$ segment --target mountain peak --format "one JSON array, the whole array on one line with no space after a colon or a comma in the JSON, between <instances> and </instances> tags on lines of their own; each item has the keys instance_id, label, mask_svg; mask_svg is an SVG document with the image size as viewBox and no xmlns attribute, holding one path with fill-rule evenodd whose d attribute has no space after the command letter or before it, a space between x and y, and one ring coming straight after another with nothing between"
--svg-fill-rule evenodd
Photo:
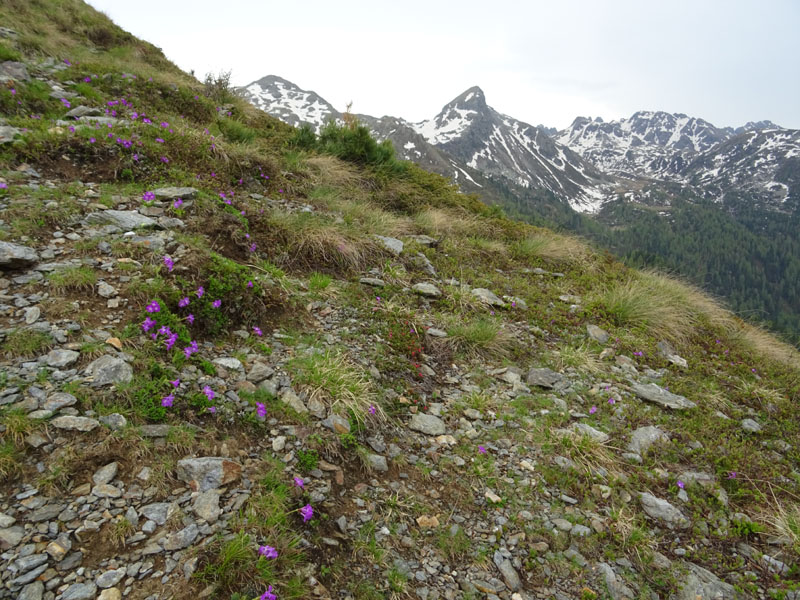
<instances>
[{"instance_id":1,"label":"mountain peak","mask_svg":"<svg viewBox=\"0 0 800 600\"><path fill-rule=\"evenodd\" d=\"M486 108L485 94L481 88L477 86L472 86L458 96L447 105L449 107L456 106L460 108L465 108L475 110L482 110Z\"/></svg>"}]
</instances>

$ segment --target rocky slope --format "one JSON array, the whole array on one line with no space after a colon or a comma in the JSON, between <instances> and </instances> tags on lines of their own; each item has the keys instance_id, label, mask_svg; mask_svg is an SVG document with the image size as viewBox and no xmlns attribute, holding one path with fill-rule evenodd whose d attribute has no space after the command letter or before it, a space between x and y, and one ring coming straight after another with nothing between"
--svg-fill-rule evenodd
<instances>
[{"instance_id":1,"label":"rocky slope","mask_svg":"<svg viewBox=\"0 0 800 600\"><path fill-rule=\"evenodd\" d=\"M81 1L64 0L66 23L47 20L55 6L27 3L1 8L4 54L16 58L14 87L0 90L5 125L0 167L0 552L0 598L79 600L430 598L796 598L800 475L797 352L729 314L699 292L662 275L632 271L570 237L500 218L438 177L408 164L349 162L310 149L304 159L283 152L294 131L222 90L201 87ZM57 60L27 54L34 40ZM94 39L123 45L110 54Z\"/></svg>"}]
</instances>

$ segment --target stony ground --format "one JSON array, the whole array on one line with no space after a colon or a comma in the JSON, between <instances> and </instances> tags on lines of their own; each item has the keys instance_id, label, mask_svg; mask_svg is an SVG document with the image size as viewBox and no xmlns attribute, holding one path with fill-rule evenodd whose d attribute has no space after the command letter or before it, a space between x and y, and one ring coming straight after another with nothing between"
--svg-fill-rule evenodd
<instances>
[{"instance_id":1,"label":"stony ground","mask_svg":"<svg viewBox=\"0 0 800 600\"><path fill-rule=\"evenodd\" d=\"M358 168L329 159L274 170L271 183L258 168L223 186L209 178L163 177L160 185L122 184L101 173L97 161L72 149L104 126L125 140L147 135L77 93L64 64L46 61L0 65L6 81L31 76L71 104L39 134L63 141L63 156L28 154L24 130L34 124L17 115L0 129L1 142L37 164L11 158L0 169L0 334L2 338L0 388L0 501L1 597L31 600L220 598L284 598L559 598L796 598L798 585L798 386L796 354L780 360L733 327L734 319L702 304L689 330L672 327L673 312L645 321L623 310L611 292L637 281L652 282L564 237L476 215L423 206L410 213L386 211L373 201L377 184ZM665 288L648 288L653 306L677 284L666 279ZM307 183L292 185L305 168Z\"/></svg>"}]
</instances>

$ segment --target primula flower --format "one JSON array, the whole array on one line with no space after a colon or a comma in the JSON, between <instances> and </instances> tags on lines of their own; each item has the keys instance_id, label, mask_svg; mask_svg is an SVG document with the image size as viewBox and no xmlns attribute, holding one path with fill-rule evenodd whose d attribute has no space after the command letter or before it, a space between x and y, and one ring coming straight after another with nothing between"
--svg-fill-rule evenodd
<instances>
[{"instance_id":1,"label":"primula flower","mask_svg":"<svg viewBox=\"0 0 800 600\"><path fill-rule=\"evenodd\" d=\"M278 553L276 549L268 545L264 545L258 547L258 553L262 556L269 559L273 559L278 557Z\"/></svg>"},{"instance_id":2,"label":"primula flower","mask_svg":"<svg viewBox=\"0 0 800 600\"><path fill-rule=\"evenodd\" d=\"M63 105L67 108L71 108L71 105L69 101L65 98L61 98L61 101Z\"/></svg>"},{"instance_id":3,"label":"primula flower","mask_svg":"<svg viewBox=\"0 0 800 600\"><path fill-rule=\"evenodd\" d=\"M179 198L180 199L176 199L173 203L173 208L178 209L182 206L183 202L183 200Z\"/></svg>"},{"instance_id":4,"label":"primula flower","mask_svg":"<svg viewBox=\"0 0 800 600\"><path fill-rule=\"evenodd\" d=\"M608 402L610 405L614 405L616 401L615 398L611 397L610 397L608 401Z\"/></svg>"},{"instance_id":5,"label":"primula flower","mask_svg":"<svg viewBox=\"0 0 800 600\"><path fill-rule=\"evenodd\" d=\"M273 588L270 584L267 589L258 600L277 600L277 596L273 593L272 594Z\"/></svg>"},{"instance_id":6,"label":"primula flower","mask_svg":"<svg viewBox=\"0 0 800 600\"><path fill-rule=\"evenodd\" d=\"M219 308L221 305L221 300L219 299L212 301L212 306L215 308Z\"/></svg>"},{"instance_id":7,"label":"primula flower","mask_svg":"<svg viewBox=\"0 0 800 600\"><path fill-rule=\"evenodd\" d=\"M255 243L254 243L249 247L249 251L251 252L255 252L257 248L257 244Z\"/></svg>"},{"instance_id":8,"label":"primula flower","mask_svg":"<svg viewBox=\"0 0 800 600\"><path fill-rule=\"evenodd\" d=\"M190 299L187 297L185 297L180 300L179 299L178 305L180 308L184 308L190 304Z\"/></svg>"},{"instance_id":9,"label":"primula flower","mask_svg":"<svg viewBox=\"0 0 800 600\"><path fill-rule=\"evenodd\" d=\"M169 255L165 255L163 258L163 262L167 267L169 272L171 272L172 271L174 266L174 262Z\"/></svg>"},{"instance_id":10,"label":"primula flower","mask_svg":"<svg viewBox=\"0 0 800 600\"><path fill-rule=\"evenodd\" d=\"M683 481L679 480L677 482L677 487L681 489L684 489L685 485Z\"/></svg>"},{"instance_id":11,"label":"primula flower","mask_svg":"<svg viewBox=\"0 0 800 600\"><path fill-rule=\"evenodd\" d=\"M314 513L313 508L309 503L303 507L299 509L301 515L304 523L312 519Z\"/></svg>"},{"instance_id":12,"label":"primula flower","mask_svg":"<svg viewBox=\"0 0 800 600\"><path fill-rule=\"evenodd\" d=\"M302 489L304 489L304 480L300 477L296 475L293 479L294 485Z\"/></svg>"},{"instance_id":13,"label":"primula flower","mask_svg":"<svg viewBox=\"0 0 800 600\"><path fill-rule=\"evenodd\" d=\"M597 412L597 408L596 406L592 406L589 411L589 414L594 414Z\"/></svg>"},{"instance_id":14,"label":"primula flower","mask_svg":"<svg viewBox=\"0 0 800 600\"><path fill-rule=\"evenodd\" d=\"M180 379L176 379L169 382L176 388L179 387L180 383Z\"/></svg>"},{"instance_id":15,"label":"primula flower","mask_svg":"<svg viewBox=\"0 0 800 600\"><path fill-rule=\"evenodd\" d=\"M730 479L735 479L737 476L737 472L733 471L730 471L727 478Z\"/></svg>"},{"instance_id":16,"label":"primula flower","mask_svg":"<svg viewBox=\"0 0 800 600\"><path fill-rule=\"evenodd\" d=\"M260 337L263 336L263 332L262 331L259 327L255 326L253 328L254 333Z\"/></svg>"},{"instance_id":17,"label":"primula flower","mask_svg":"<svg viewBox=\"0 0 800 600\"><path fill-rule=\"evenodd\" d=\"M266 417L267 412L265 404L258 402L256 402L256 410L258 418L262 418Z\"/></svg>"},{"instance_id":18,"label":"primula flower","mask_svg":"<svg viewBox=\"0 0 800 600\"><path fill-rule=\"evenodd\" d=\"M155 193L152 191L146 191L143 195L142 197L144 201L151 201L155 200Z\"/></svg>"},{"instance_id":19,"label":"primula flower","mask_svg":"<svg viewBox=\"0 0 800 600\"><path fill-rule=\"evenodd\" d=\"M141 325L144 332L147 332L154 327L157 323L156 321L148 317L146 317L144 321L143 321Z\"/></svg>"},{"instance_id":20,"label":"primula flower","mask_svg":"<svg viewBox=\"0 0 800 600\"><path fill-rule=\"evenodd\" d=\"M89 142L90 144L94 144L96 142L96 138L92 137L90 137Z\"/></svg>"},{"instance_id":21,"label":"primula flower","mask_svg":"<svg viewBox=\"0 0 800 600\"><path fill-rule=\"evenodd\" d=\"M370 405L369 409L368 409L370 414L372 415L376 414L376 408L374 405Z\"/></svg>"},{"instance_id":22,"label":"primula flower","mask_svg":"<svg viewBox=\"0 0 800 600\"><path fill-rule=\"evenodd\" d=\"M152 301L146 308L145 310L150 313L156 313L160 311L160 304L156 301Z\"/></svg>"},{"instance_id":23,"label":"primula flower","mask_svg":"<svg viewBox=\"0 0 800 600\"><path fill-rule=\"evenodd\" d=\"M481 445L479 445L478 448L479 453L482 454L486 454L487 452L486 448Z\"/></svg>"},{"instance_id":24,"label":"primula flower","mask_svg":"<svg viewBox=\"0 0 800 600\"><path fill-rule=\"evenodd\" d=\"M195 318L193 314L188 314L190 315L187 315L186 319L189 324L193 324Z\"/></svg>"},{"instance_id":25,"label":"primula flower","mask_svg":"<svg viewBox=\"0 0 800 600\"><path fill-rule=\"evenodd\" d=\"M160 138L155 138L155 141L158 143L162 143L162 144L164 143L164 139Z\"/></svg>"},{"instance_id":26,"label":"primula flower","mask_svg":"<svg viewBox=\"0 0 800 600\"><path fill-rule=\"evenodd\" d=\"M177 342L178 338L178 334L176 333L172 333L166 341L165 343L166 347L167 350L171 350L175 343Z\"/></svg>"},{"instance_id":27,"label":"primula flower","mask_svg":"<svg viewBox=\"0 0 800 600\"><path fill-rule=\"evenodd\" d=\"M175 399L174 394L170 394L162 398L161 403L162 407L171 407Z\"/></svg>"},{"instance_id":28,"label":"primula flower","mask_svg":"<svg viewBox=\"0 0 800 600\"><path fill-rule=\"evenodd\" d=\"M247 288L253 288L253 283L252 281L248 281L247 286Z\"/></svg>"},{"instance_id":29,"label":"primula flower","mask_svg":"<svg viewBox=\"0 0 800 600\"><path fill-rule=\"evenodd\" d=\"M198 298L199 298L203 296L205 291L203 287L201 286L197 289L196 294Z\"/></svg>"},{"instance_id":30,"label":"primula flower","mask_svg":"<svg viewBox=\"0 0 800 600\"><path fill-rule=\"evenodd\" d=\"M215 392L207 385L205 385L202 391L206 396L209 401L213 400L215 396Z\"/></svg>"},{"instance_id":31,"label":"primula flower","mask_svg":"<svg viewBox=\"0 0 800 600\"><path fill-rule=\"evenodd\" d=\"M207 411L213 414L214 414L217 412L217 408L214 406L210 406L212 407L208 407Z\"/></svg>"}]
</instances>

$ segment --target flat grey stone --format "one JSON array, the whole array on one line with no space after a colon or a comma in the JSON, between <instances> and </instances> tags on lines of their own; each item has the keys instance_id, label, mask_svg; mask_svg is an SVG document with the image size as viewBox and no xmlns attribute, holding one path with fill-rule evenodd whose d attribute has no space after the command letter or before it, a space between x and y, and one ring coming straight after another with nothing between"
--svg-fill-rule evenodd
<instances>
[{"instance_id":1,"label":"flat grey stone","mask_svg":"<svg viewBox=\"0 0 800 600\"><path fill-rule=\"evenodd\" d=\"M162 502L158 502L143 506L139 510L141 515L159 525L164 525L169 518L178 510L178 506L174 503Z\"/></svg>"},{"instance_id":2,"label":"flat grey stone","mask_svg":"<svg viewBox=\"0 0 800 600\"><path fill-rule=\"evenodd\" d=\"M183 529L169 535L163 549L170 551L180 550L187 547L192 544L199 534L199 527L194 523L193 523Z\"/></svg>"},{"instance_id":3,"label":"flat grey stone","mask_svg":"<svg viewBox=\"0 0 800 600\"><path fill-rule=\"evenodd\" d=\"M81 105L73 108L65 114L65 117L72 118L78 118L90 116L103 116L102 110L98 108L88 107Z\"/></svg>"},{"instance_id":4,"label":"flat grey stone","mask_svg":"<svg viewBox=\"0 0 800 600\"><path fill-rule=\"evenodd\" d=\"M367 461L370 468L377 471L384 472L388 471L389 469L386 457L378 454L369 454L367 457Z\"/></svg>"},{"instance_id":5,"label":"flat grey stone","mask_svg":"<svg viewBox=\"0 0 800 600\"><path fill-rule=\"evenodd\" d=\"M42 407L43 410L54 412L62 408L75 405L77 402L77 398L70 394L62 392L56 392L49 396Z\"/></svg>"},{"instance_id":6,"label":"flat grey stone","mask_svg":"<svg viewBox=\"0 0 800 600\"><path fill-rule=\"evenodd\" d=\"M378 240L381 245L395 255L399 255L403 252L404 244L402 241L395 238L376 235L373 237Z\"/></svg>"},{"instance_id":7,"label":"flat grey stone","mask_svg":"<svg viewBox=\"0 0 800 600\"><path fill-rule=\"evenodd\" d=\"M232 357L220 357L213 360L213 364L217 365L230 370L234 370L238 371L243 370L243 366L241 362L237 359Z\"/></svg>"},{"instance_id":8,"label":"flat grey stone","mask_svg":"<svg viewBox=\"0 0 800 600\"><path fill-rule=\"evenodd\" d=\"M441 297L441 292L434 284L423 282L413 284L412 289L415 293L428 297Z\"/></svg>"},{"instance_id":9,"label":"flat grey stone","mask_svg":"<svg viewBox=\"0 0 800 600\"><path fill-rule=\"evenodd\" d=\"M41 309L37 306L33 306L26 309L24 318L27 325L31 325L37 321L41 315Z\"/></svg>"},{"instance_id":10,"label":"flat grey stone","mask_svg":"<svg viewBox=\"0 0 800 600\"><path fill-rule=\"evenodd\" d=\"M47 554L33 554L17 559L13 564L19 574L25 573L47 562L48 558Z\"/></svg>"},{"instance_id":11,"label":"flat grey stone","mask_svg":"<svg viewBox=\"0 0 800 600\"><path fill-rule=\"evenodd\" d=\"M435 328L431 327L431 328L426 329L426 334L431 336L434 337L443 338L447 337L447 333L445 331Z\"/></svg>"},{"instance_id":12,"label":"flat grey stone","mask_svg":"<svg viewBox=\"0 0 800 600\"><path fill-rule=\"evenodd\" d=\"M23 134L22 129L6 125L0 125L0 145L13 142L14 138Z\"/></svg>"},{"instance_id":13,"label":"flat grey stone","mask_svg":"<svg viewBox=\"0 0 800 600\"><path fill-rule=\"evenodd\" d=\"M653 383L646 384L636 383L631 386L636 395L645 400L659 405L666 408L675 409L687 409L696 407L696 404L682 396L674 394Z\"/></svg>"},{"instance_id":14,"label":"flat grey stone","mask_svg":"<svg viewBox=\"0 0 800 600\"><path fill-rule=\"evenodd\" d=\"M247 375L247 380L256 383L258 383L270 377L274 374L274 369L269 364L262 362L255 362L253 365Z\"/></svg>"},{"instance_id":15,"label":"flat grey stone","mask_svg":"<svg viewBox=\"0 0 800 600\"><path fill-rule=\"evenodd\" d=\"M97 590L97 588L95 584L91 582L83 583L74 584L68 587L61 596L61 600L94 600Z\"/></svg>"},{"instance_id":16,"label":"flat grey stone","mask_svg":"<svg viewBox=\"0 0 800 600\"><path fill-rule=\"evenodd\" d=\"M0 513L0 528L7 528L11 526L16 522L16 518L11 516L4 513Z\"/></svg>"},{"instance_id":17,"label":"flat grey stone","mask_svg":"<svg viewBox=\"0 0 800 600\"><path fill-rule=\"evenodd\" d=\"M160 200L173 200L179 198L184 200L193 199L196 195L198 191L197 189L190 187L165 187L154 190L155 197Z\"/></svg>"},{"instance_id":18,"label":"flat grey stone","mask_svg":"<svg viewBox=\"0 0 800 600\"><path fill-rule=\"evenodd\" d=\"M441 435L445 433L446 429L444 422L440 418L433 415L422 413L415 413L412 417L409 423L409 428L429 435Z\"/></svg>"},{"instance_id":19,"label":"flat grey stone","mask_svg":"<svg viewBox=\"0 0 800 600\"><path fill-rule=\"evenodd\" d=\"M120 569L106 571L97 577L95 581L97 586L104 589L113 587L123 579L126 575L126 568L118 568Z\"/></svg>"},{"instance_id":20,"label":"flat grey stone","mask_svg":"<svg viewBox=\"0 0 800 600\"><path fill-rule=\"evenodd\" d=\"M39 261L39 257L36 251L32 248L9 242L0 241L0 269L5 269L9 270L26 268L33 265ZM2 135L2 131L3 127L0 127L0 138Z\"/></svg>"},{"instance_id":21,"label":"flat grey stone","mask_svg":"<svg viewBox=\"0 0 800 600\"><path fill-rule=\"evenodd\" d=\"M526 379L526 383L529 385L535 385L550 389L554 387L564 379L563 375L555 372L547 368L531 368L528 373Z\"/></svg>"},{"instance_id":22,"label":"flat grey stone","mask_svg":"<svg viewBox=\"0 0 800 600\"><path fill-rule=\"evenodd\" d=\"M281 401L286 404L298 413L303 414L307 413L308 409L299 397L295 393L292 389L287 389L282 393L281 397Z\"/></svg>"},{"instance_id":23,"label":"flat grey stone","mask_svg":"<svg viewBox=\"0 0 800 600\"><path fill-rule=\"evenodd\" d=\"M24 587L17 600L42 600L44 592L44 583L40 581L34 581Z\"/></svg>"},{"instance_id":24,"label":"flat grey stone","mask_svg":"<svg viewBox=\"0 0 800 600\"><path fill-rule=\"evenodd\" d=\"M345 434L349 433L351 429L349 420L337 414L332 413L329 417L322 421L322 425L330 429L338 434Z\"/></svg>"},{"instance_id":25,"label":"flat grey stone","mask_svg":"<svg viewBox=\"0 0 800 600\"><path fill-rule=\"evenodd\" d=\"M55 418L49 422L50 425L59 429L74 431L89 432L96 428L100 423L94 419L86 417L64 415Z\"/></svg>"},{"instance_id":26,"label":"flat grey stone","mask_svg":"<svg viewBox=\"0 0 800 600\"><path fill-rule=\"evenodd\" d=\"M0 529L0 547L13 547L19 544L24 536L24 529L18 525L12 527Z\"/></svg>"},{"instance_id":27,"label":"flat grey stone","mask_svg":"<svg viewBox=\"0 0 800 600\"><path fill-rule=\"evenodd\" d=\"M30 77L28 74L26 65L24 63L16 61L5 61L0 64L0 82L24 82L29 81Z\"/></svg>"},{"instance_id":28,"label":"flat grey stone","mask_svg":"<svg viewBox=\"0 0 800 600\"><path fill-rule=\"evenodd\" d=\"M156 228L158 225L156 221L135 211L105 210L105 211L90 213L86 218L87 224L108 225L113 225L127 231L139 228Z\"/></svg>"},{"instance_id":29,"label":"flat grey stone","mask_svg":"<svg viewBox=\"0 0 800 600\"><path fill-rule=\"evenodd\" d=\"M219 488L240 478L242 467L237 463L225 458L217 457L203 457L201 458L187 458L179 461L177 467L177 478L189 484L193 490L203 492L210 489Z\"/></svg>"},{"instance_id":30,"label":"flat grey stone","mask_svg":"<svg viewBox=\"0 0 800 600\"><path fill-rule=\"evenodd\" d=\"M45 362L48 366L56 368L64 368L76 362L81 354L76 351L57 348L50 351L45 357Z\"/></svg>"},{"instance_id":31,"label":"flat grey stone","mask_svg":"<svg viewBox=\"0 0 800 600\"><path fill-rule=\"evenodd\" d=\"M751 433L757 433L761 431L762 427L759 423L752 419L746 418L741 421L741 426L744 431Z\"/></svg>"},{"instance_id":32,"label":"flat grey stone","mask_svg":"<svg viewBox=\"0 0 800 600\"><path fill-rule=\"evenodd\" d=\"M148 424L139 426L139 432L143 437L156 438L166 437L170 430L170 426L167 424Z\"/></svg>"},{"instance_id":33,"label":"flat grey stone","mask_svg":"<svg viewBox=\"0 0 800 600\"><path fill-rule=\"evenodd\" d=\"M133 371L130 365L121 359L111 355L104 355L88 365L85 371L85 375L93 378L93 384L96 386L103 386L130 382L133 377Z\"/></svg>"},{"instance_id":34,"label":"flat grey stone","mask_svg":"<svg viewBox=\"0 0 800 600\"><path fill-rule=\"evenodd\" d=\"M679 529L687 529L690 525L690 521L684 516L682 512L667 501L656 497L648 493L641 493L639 496L640 502L645 513L652 518L663 522Z\"/></svg>"},{"instance_id":35,"label":"flat grey stone","mask_svg":"<svg viewBox=\"0 0 800 600\"><path fill-rule=\"evenodd\" d=\"M705 600L743 600L749 597L738 591L732 586L724 582L708 570L692 563L684 563L688 573L680 579L681 586L675 600L695 600L699 598Z\"/></svg>"},{"instance_id":36,"label":"flat grey stone","mask_svg":"<svg viewBox=\"0 0 800 600\"><path fill-rule=\"evenodd\" d=\"M611 439L609 435L585 423L573 423L570 428L571 430L579 435L586 436L598 443L604 443Z\"/></svg>"},{"instance_id":37,"label":"flat grey stone","mask_svg":"<svg viewBox=\"0 0 800 600\"><path fill-rule=\"evenodd\" d=\"M606 331L599 327L593 324L587 324L587 332L589 337L601 344L606 344L608 341L610 336Z\"/></svg>"},{"instance_id":38,"label":"flat grey stone","mask_svg":"<svg viewBox=\"0 0 800 600\"><path fill-rule=\"evenodd\" d=\"M632 433L630 442L626 448L631 452L640 455L644 455L650 448L654 444L658 442L669 442L669 436L657 427L653 426L645 426L637 429Z\"/></svg>"},{"instance_id":39,"label":"flat grey stone","mask_svg":"<svg viewBox=\"0 0 800 600\"><path fill-rule=\"evenodd\" d=\"M513 592L521 588L521 581L510 560L504 557L499 551L494 551L493 560L504 580L507 587Z\"/></svg>"},{"instance_id":40,"label":"flat grey stone","mask_svg":"<svg viewBox=\"0 0 800 600\"><path fill-rule=\"evenodd\" d=\"M26 520L32 522L39 522L51 520L58 516L64 508L64 506L60 504L49 504L36 509L27 515Z\"/></svg>"},{"instance_id":41,"label":"flat grey stone","mask_svg":"<svg viewBox=\"0 0 800 600\"><path fill-rule=\"evenodd\" d=\"M216 522L222 512L220 506L220 494L215 489L211 489L199 494L195 499L193 505L193 510L198 517L210 523Z\"/></svg>"},{"instance_id":42,"label":"flat grey stone","mask_svg":"<svg viewBox=\"0 0 800 600\"><path fill-rule=\"evenodd\" d=\"M492 306L499 307L505 307L505 303L501 299L488 289L482 288L476 288L471 290L471 294L483 302Z\"/></svg>"},{"instance_id":43,"label":"flat grey stone","mask_svg":"<svg viewBox=\"0 0 800 600\"><path fill-rule=\"evenodd\" d=\"M92 479L95 485L106 484L110 483L117 475L119 464L115 461L114 461L98 469L93 475Z\"/></svg>"},{"instance_id":44,"label":"flat grey stone","mask_svg":"<svg viewBox=\"0 0 800 600\"><path fill-rule=\"evenodd\" d=\"M106 298L111 298L117 295L118 291L112 286L104 281L100 281L97 285L97 292L99 296Z\"/></svg>"},{"instance_id":45,"label":"flat grey stone","mask_svg":"<svg viewBox=\"0 0 800 600\"><path fill-rule=\"evenodd\" d=\"M9 583L12 586L16 586L28 584L32 582L40 576L43 572L47 570L48 566L47 564L41 564L41 565L11 580Z\"/></svg>"},{"instance_id":46,"label":"flat grey stone","mask_svg":"<svg viewBox=\"0 0 800 600\"><path fill-rule=\"evenodd\" d=\"M114 413L99 417L100 422L108 427L113 431L119 430L123 428L127 425L127 419L122 415L118 413Z\"/></svg>"},{"instance_id":47,"label":"flat grey stone","mask_svg":"<svg viewBox=\"0 0 800 600\"><path fill-rule=\"evenodd\" d=\"M382 279L370 277L363 277L358 280L362 284L368 285L376 287L384 287L385 283Z\"/></svg>"}]
</instances>

